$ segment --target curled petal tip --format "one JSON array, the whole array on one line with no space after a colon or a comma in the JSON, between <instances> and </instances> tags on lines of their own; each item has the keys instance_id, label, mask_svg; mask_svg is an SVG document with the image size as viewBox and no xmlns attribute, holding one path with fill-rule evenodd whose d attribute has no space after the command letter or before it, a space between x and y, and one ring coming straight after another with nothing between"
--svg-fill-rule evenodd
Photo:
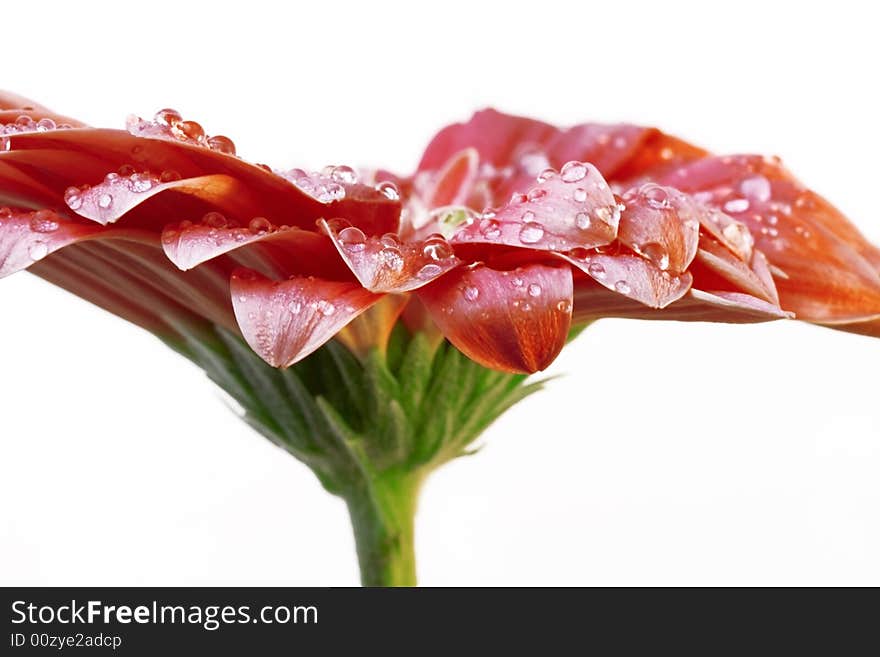
<instances>
[{"instance_id":1,"label":"curled petal tip","mask_svg":"<svg viewBox=\"0 0 880 657\"><path fill-rule=\"evenodd\" d=\"M447 338L466 355L487 367L510 372L531 373L542 370L549 366L564 346L572 322L572 277L570 268L535 264L508 271L500 271L481 265L457 269L419 291L419 296L436 324Z\"/></svg>"},{"instance_id":2,"label":"curled petal tip","mask_svg":"<svg viewBox=\"0 0 880 657\"><path fill-rule=\"evenodd\" d=\"M387 233L381 236L368 236L359 228L340 221L329 222L322 220L318 223L324 232L329 235L343 260L366 289L381 293L400 293L414 290L426 285L460 264L460 260L455 255L452 247L442 235L433 234L423 239L403 240L394 233Z\"/></svg>"},{"instance_id":3,"label":"curled petal tip","mask_svg":"<svg viewBox=\"0 0 880 657\"><path fill-rule=\"evenodd\" d=\"M29 267L55 251L68 245L93 236L99 232L100 228L75 223L49 210L31 211L0 207L0 278Z\"/></svg>"},{"instance_id":4,"label":"curled petal tip","mask_svg":"<svg viewBox=\"0 0 880 657\"><path fill-rule=\"evenodd\" d=\"M276 367L286 367L304 358L329 340L348 323L379 300L382 296L373 294L354 283L330 281L309 277L296 277L281 281L273 281L251 270L238 268L232 275L230 287L236 320L247 343L267 362Z\"/></svg>"}]
</instances>

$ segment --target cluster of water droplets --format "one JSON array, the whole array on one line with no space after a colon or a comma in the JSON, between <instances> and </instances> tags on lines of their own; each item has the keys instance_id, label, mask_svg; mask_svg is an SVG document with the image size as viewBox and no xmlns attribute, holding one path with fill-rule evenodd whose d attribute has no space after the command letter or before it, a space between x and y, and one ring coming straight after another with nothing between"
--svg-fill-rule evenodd
<instances>
[{"instance_id":1,"label":"cluster of water droplets","mask_svg":"<svg viewBox=\"0 0 880 657\"><path fill-rule=\"evenodd\" d=\"M62 129L70 129L74 127L70 124L66 123L57 124L53 119L46 117L36 120L27 114L22 114L14 121L7 123L0 124L0 150L8 150L11 146L11 142L8 137L12 135L24 133L39 133Z\"/></svg>"},{"instance_id":2,"label":"cluster of water droplets","mask_svg":"<svg viewBox=\"0 0 880 657\"><path fill-rule=\"evenodd\" d=\"M102 210L109 210L122 195L147 193L159 184L175 181L181 178L180 174L172 170L168 170L158 174L148 171L137 171L132 165L123 165L117 171L108 173L101 184L94 186L90 185L72 186L66 189L63 196L66 205L75 212L81 210L86 203L93 203Z\"/></svg>"},{"instance_id":3,"label":"cluster of water droplets","mask_svg":"<svg viewBox=\"0 0 880 657\"><path fill-rule=\"evenodd\" d=\"M44 209L26 213L29 217L25 228L37 237L27 246L27 253L29 258L34 261L41 260L49 254L49 244L45 241L61 227L57 217L54 212ZM17 212L8 207L0 207L0 227L16 216Z\"/></svg>"},{"instance_id":4,"label":"cluster of water droplets","mask_svg":"<svg viewBox=\"0 0 880 657\"><path fill-rule=\"evenodd\" d=\"M523 277L522 269L518 268L514 270L502 272L502 277L513 289L514 298L511 303L513 307L524 312L530 312L533 308L532 304L542 300L548 292L537 282L526 282ZM571 312L572 305L570 299L559 299L553 306L557 312L566 314Z\"/></svg>"},{"instance_id":5,"label":"cluster of water droplets","mask_svg":"<svg viewBox=\"0 0 880 657\"><path fill-rule=\"evenodd\" d=\"M132 115L128 117L126 124L128 132L134 136L156 138L182 142L207 148L214 151L228 155L236 156L236 149L232 140L222 135L209 136L198 122L183 119L182 115L174 109L167 108L158 111L150 121Z\"/></svg>"},{"instance_id":6,"label":"cluster of water droplets","mask_svg":"<svg viewBox=\"0 0 880 657\"><path fill-rule=\"evenodd\" d=\"M344 220L338 219L328 222L345 254L355 263L363 257L374 258L378 267L396 274L402 272L407 265L415 269L415 276L423 280L430 280L441 274L451 263L454 256L454 250L444 235L438 233L434 233L417 242L403 243L397 234L388 232L377 238L368 238L361 229Z\"/></svg>"},{"instance_id":7,"label":"cluster of water droplets","mask_svg":"<svg viewBox=\"0 0 880 657\"><path fill-rule=\"evenodd\" d=\"M664 187L654 183L646 183L624 195L624 198L628 200L638 197L649 207L655 210L662 211L679 212L683 211L682 204L683 195L676 190ZM650 261L665 273L670 265L670 256L665 245L655 241L647 241L630 245L635 252ZM683 229L693 231L693 236L696 240L699 229L699 222L695 219L689 219L683 222Z\"/></svg>"},{"instance_id":8,"label":"cluster of water droplets","mask_svg":"<svg viewBox=\"0 0 880 657\"><path fill-rule=\"evenodd\" d=\"M162 233L162 241L166 244L171 244L177 241L183 233L198 228L198 239L209 239L214 241L217 246L223 246L231 239L237 242L243 242L247 240L290 228L289 225L275 225L268 218L261 216L254 217L243 225L237 221L229 218L219 211L208 211L199 221L184 220L178 223L166 226Z\"/></svg>"},{"instance_id":9,"label":"cluster of water droplets","mask_svg":"<svg viewBox=\"0 0 880 657\"><path fill-rule=\"evenodd\" d=\"M346 165L329 165L318 171L309 172L303 169L295 168L284 171L275 172L291 182L304 192L322 203L328 203L342 200L346 197L347 189L361 183L361 177L355 169ZM373 185L374 189L387 199L396 201L400 199L400 194L396 185L390 181L382 181Z\"/></svg>"},{"instance_id":10,"label":"cluster of water droplets","mask_svg":"<svg viewBox=\"0 0 880 657\"><path fill-rule=\"evenodd\" d=\"M523 312L531 312L534 308L532 304L543 300L543 296L548 294L538 282L527 282L521 268L499 272L503 283L510 286L510 291L505 296L509 299L512 307ZM469 303L477 303L482 297L482 293L478 285L472 283L468 283L459 287L459 292L464 300ZM572 308L571 300L562 299L553 304L557 312L570 313ZM454 306L449 305L442 309L448 314L454 312ZM482 314L484 319L488 318L488 311Z\"/></svg>"}]
</instances>

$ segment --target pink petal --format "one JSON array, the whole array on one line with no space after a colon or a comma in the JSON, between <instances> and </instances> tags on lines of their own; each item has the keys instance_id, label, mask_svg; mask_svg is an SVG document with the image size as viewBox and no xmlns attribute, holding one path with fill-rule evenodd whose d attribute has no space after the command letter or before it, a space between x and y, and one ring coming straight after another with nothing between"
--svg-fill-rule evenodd
<instances>
[{"instance_id":1,"label":"pink petal","mask_svg":"<svg viewBox=\"0 0 880 657\"><path fill-rule=\"evenodd\" d=\"M512 161L514 152L525 144L542 145L558 133L558 129L548 124L531 119L503 114L492 109L476 112L468 122L453 124L441 130L432 140L428 146L418 167L420 171L441 169L453 155L467 148L475 148L478 152L481 160L497 166L504 166Z\"/></svg>"},{"instance_id":2,"label":"pink petal","mask_svg":"<svg viewBox=\"0 0 880 657\"><path fill-rule=\"evenodd\" d=\"M401 241L393 232L379 237L367 237L358 227L331 224L323 220L319 223L332 240L343 260L364 287L374 292L395 293L410 291L424 286L460 264L448 242L441 235L432 235L423 240L411 241Z\"/></svg>"},{"instance_id":3,"label":"pink petal","mask_svg":"<svg viewBox=\"0 0 880 657\"><path fill-rule=\"evenodd\" d=\"M573 264L600 285L611 291L652 308L660 309L665 308L685 295L691 287L692 279L690 273L686 272L680 275L673 275L666 271L662 271L649 261L638 256L626 253L615 255L609 255L598 253L589 253L581 257L570 254L557 254L557 256ZM594 311L601 314L602 309L598 307L594 309L577 308L576 312L580 315ZM595 313L594 318L601 315Z\"/></svg>"},{"instance_id":4,"label":"pink petal","mask_svg":"<svg viewBox=\"0 0 880 657\"><path fill-rule=\"evenodd\" d=\"M247 227L235 226L219 213L207 213L198 224L188 221L166 226L162 233L161 240L163 249L168 258L181 270L187 270L225 254L235 252L235 258L239 264L273 275L289 275L293 273L329 273L327 267L323 266L335 254L326 237L317 233L287 226L277 227L260 218L251 221ZM303 267L303 261L315 267ZM258 244L262 247L257 251L254 247ZM336 268L334 274L341 270Z\"/></svg>"},{"instance_id":5,"label":"pink petal","mask_svg":"<svg viewBox=\"0 0 880 657\"><path fill-rule=\"evenodd\" d=\"M359 284L323 280L310 277L297 277L282 281L272 281L250 270L242 269L233 273L230 286L235 317L245 339L254 351L274 367L286 367L304 358L328 341L349 322L383 297L363 289Z\"/></svg>"},{"instance_id":6,"label":"pink petal","mask_svg":"<svg viewBox=\"0 0 880 657\"><path fill-rule=\"evenodd\" d=\"M29 267L55 251L75 242L95 236L101 232L100 228L73 222L48 210L30 211L5 208L0 208L0 278Z\"/></svg>"},{"instance_id":7,"label":"pink petal","mask_svg":"<svg viewBox=\"0 0 880 657\"><path fill-rule=\"evenodd\" d=\"M103 183L81 190L76 194L74 202L68 201L68 206L79 215L104 225L115 222L152 197L170 190L198 198L231 214L248 213L246 208L254 206L256 202L244 203L250 196L248 190L234 178L226 175L213 175L163 182L159 175L150 173L136 173L126 176L110 173Z\"/></svg>"},{"instance_id":8,"label":"pink petal","mask_svg":"<svg viewBox=\"0 0 880 657\"><path fill-rule=\"evenodd\" d=\"M454 270L418 293L438 327L451 342L468 357L487 367L504 371L529 373L545 369L555 358L564 346L571 325L572 299L572 277L570 268L534 264L510 271L500 271L481 265Z\"/></svg>"},{"instance_id":9,"label":"pink petal","mask_svg":"<svg viewBox=\"0 0 880 657\"><path fill-rule=\"evenodd\" d=\"M579 248L591 248L608 244L615 239L620 213L617 201L597 169L588 163L569 162L560 173L544 178L527 193L515 194L508 204L496 210L484 213L481 219L466 226L454 234L451 241L455 244L473 243L511 246L540 250L567 251Z\"/></svg>"}]
</instances>

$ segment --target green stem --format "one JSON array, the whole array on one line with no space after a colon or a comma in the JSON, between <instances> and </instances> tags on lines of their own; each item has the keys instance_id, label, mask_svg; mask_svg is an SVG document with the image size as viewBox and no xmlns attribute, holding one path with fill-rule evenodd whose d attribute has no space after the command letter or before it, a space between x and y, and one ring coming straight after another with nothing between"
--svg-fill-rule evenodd
<instances>
[{"instance_id":1,"label":"green stem","mask_svg":"<svg viewBox=\"0 0 880 657\"><path fill-rule=\"evenodd\" d=\"M382 473L371 480L368 485L349 490L344 496L348 507L354 532L363 587L416 586L416 567L414 547L414 519L418 494L422 478L419 472L400 473L395 471Z\"/></svg>"}]
</instances>

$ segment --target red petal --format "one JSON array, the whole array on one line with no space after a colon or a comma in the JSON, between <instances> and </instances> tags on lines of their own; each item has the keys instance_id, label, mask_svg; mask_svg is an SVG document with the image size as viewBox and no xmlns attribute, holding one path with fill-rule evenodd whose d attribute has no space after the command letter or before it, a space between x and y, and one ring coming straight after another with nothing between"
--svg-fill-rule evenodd
<instances>
[{"instance_id":1,"label":"red petal","mask_svg":"<svg viewBox=\"0 0 880 657\"><path fill-rule=\"evenodd\" d=\"M621 216L618 235L619 240L636 252L650 260L661 269L676 274L684 272L693 260L698 248L700 219L704 211L690 198L674 189L649 183L628 191L623 197L626 207Z\"/></svg>"},{"instance_id":2,"label":"red petal","mask_svg":"<svg viewBox=\"0 0 880 657\"><path fill-rule=\"evenodd\" d=\"M493 212L485 213L481 219L466 226L455 233L451 241L457 244L475 243L512 246L541 250L567 251L579 248L591 248L608 244L615 239L620 213L617 202L601 175L593 165L571 162L560 173L544 179L526 194L516 194L507 205Z\"/></svg>"},{"instance_id":3,"label":"red petal","mask_svg":"<svg viewBox=\"0 0 880 657\"><path fill-rule=\"evenodd\" d=\"M308 277L299 277L281 281L272 281L250 270L242 269L233 274L230 285L235 316L244 337L253 350L274 367L286 367L302 359L324 344L353 319L383 297L363 289L359 284L330 281Z\"/></svg>"},{"instance_id":4,"label":"red petal","mask_svg":"<svg viewBox=\"0 0 880 657\"><path fill-rule=\"evenodd\" d=\"M690 288L692 281L691 274L686 272L677 276L661 270L650 262L638 256L625 253L614 255L594 253L581 257L575 257L570 254L557 254L562 258L574 265L598 283L607 289L652 308L662 309L684 296ZM601 316L604 308L598 306L594 308L575 308L579 317L589 315L593 318Z\"/></svg>"},{"instance_id":5,"label":"red petal","mask_svg":"<svg viewBox=\"0 0 880 657\"><path fill-rule=\"evenodd\" d=\"M367 237L357 226L335 227L322 220L320 224L333 241L341 257L364 287L374 292L397 293L413 290L429 283L460 264L448 242L441 235L433 235L424 240L402 242L393 232L380 237Z\"/></svg>"},{"instance_id":6,"label":"red petal","mask_svg":"<svg viewBox=\"0 0 880 657\"><path fill-rule=\"evenodd\" d=\"M511 271L497 271L481 265L454 270L431 285L419 291L419 295L442 332L464 354L487 367L504 371L529 373L545 369L555 358L564 346L571 324L572 275L569 268L533 264Z\"/></svg>"}]
</instances>

